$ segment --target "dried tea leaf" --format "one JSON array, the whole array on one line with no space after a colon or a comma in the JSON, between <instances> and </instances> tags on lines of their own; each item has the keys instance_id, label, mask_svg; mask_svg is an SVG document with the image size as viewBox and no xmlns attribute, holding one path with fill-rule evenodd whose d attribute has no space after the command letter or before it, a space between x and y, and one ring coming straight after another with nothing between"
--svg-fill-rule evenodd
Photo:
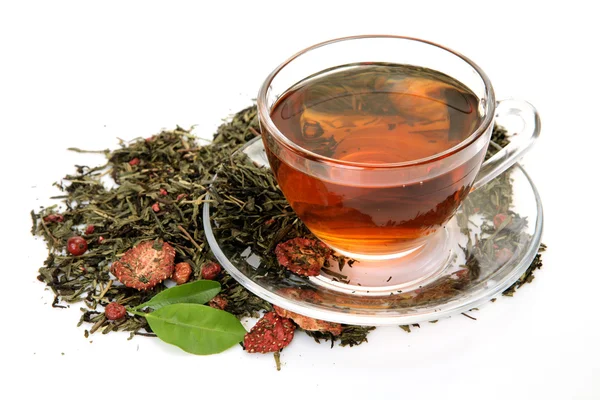
<instances>
[{"instance_id":1,"label":"dried tea leaf","mask_svg":"<svg viewBox=\"0 0 600 400\"><path fill-rule=\"evenodd\" d=\"M228 238L223 246L245 249L248 245L266 261L258 273L267 274L274 279L290 273L279 267L274 251L278 243L300 237L315 239L291 209L268 170L241 162L243 155L230 156L259 132L256 107L252 106L239 112L228 122L221 125L210 144L200 146L191 132L180 127L144 139L121 143L120 149L99 151L107 156L107 163L95 167L81 166L55 186L64 194L54 197L62 202L62 207L52 205L37 212L32 211L32 233L43 237L48 247L48 256L37 277L56 294L52 307L66 307L60 303L84 302L80 323L91 323L90 333L97 332L130 331L134 334L154 336L147 322L143 316L135 315L119 321L109 321L95 307L115 301L131 308L138 307L166 289L163 282L144 292L121 285L113 285L109 270L109 265L138 243L159 238L173 246L175 262L188 262L192 269L191 282L200 279L201 266L213 258L205 244L200 211L208 190L218 203L215 218L219 223L219 236ZM469 216L473 211L468 198L479 195L492 196L498 200L483 210L477 210L484 218L483 234L488 237L470 244L469 252L475 252L490 264L494 262L494 244L510 250L510 245L521 239L516 235L495 235L493 219L499 212L510 216L515 229L528 222L507 209L497 209L496 204L510 204L512 197L512 183L506 174L492 184L487 194L472 192L463 205L469 213L458 217L461 229L468 229ZM247 291L225 272L218 277L227 310L238 317L256 316L263 310L271 310L271 305ZM465 269L468 273L440 282L428 299L422 294L420 301L443 301L443 297L479 279L482 266L475 258L466 261ZM305 332L317 340L329 340L351 346L366 342L367 335L374 327L344 326L339 336L321 332ZM65 256L66 241L75 234L83 236L89 244L88 252L78 257ZM526 272L504 295L512 295L516 289L533 280L533 272L542 266L539 254ZM491 139L502 146L508 143L506 131L495 126ZM314 292L305 291L297 293L308 301L319 303ZM398 306L414 306L415 298L407 296L398 300ZM218 170L220 176L211 188L212 178ZM106 177L111 177L115 185L105 185ZM86 226L95 226L92 232L85 232ZM488 157L496 151L490 146Z\"/></svg>"}]
</instances>

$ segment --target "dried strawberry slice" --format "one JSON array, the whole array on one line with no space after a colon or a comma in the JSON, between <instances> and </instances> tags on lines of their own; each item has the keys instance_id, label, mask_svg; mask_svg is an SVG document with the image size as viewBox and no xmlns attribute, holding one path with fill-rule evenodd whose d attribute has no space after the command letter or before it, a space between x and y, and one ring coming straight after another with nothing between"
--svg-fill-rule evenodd
<instances>
[{"instance_id":1,"label":"dried strawberry slice","mask_svg":"<svg viewBox=\"0 0 600 400\"><path fill-rule=\"evenodd\" d=\"M332 250L327 247L324 243L313 239L299 238L295 238L278 244L275 250L278 263L292 272L304 276L314 276L318 275L325 262L332 254Z\"/></svg>"},{"instance_id":2,"label":"dried strawberry slice","mask_svg":"<svg viewBox=\"0 0 600 400\"><path fill-rule=\"evenodd\" d=\"M341 324L316 319L304 316L290 311L274 305L275 312L280 316L284 318L290 318L301 328L308 331L325 331L330 332L334 335L337 336L341 334L343 329Z\"/></svg>"},{"instance_id":3,"label":"dried strawberry slice","mask_svg":"<svg viewBox=\"0 0 600 400\"><path fill-rule=\"evenodd\" d=\"M313 290L300 288L295 288L290 287L286 288L282 288L278 290L278 293L285 297L292 298L290 299L304 301L315 304L322 304L323 298L321 294Z\"/></svg>"},{"instance_id":4,"label":"dried strawberry slice","mask_svg":"<svg viewBox=\"0 0 600 400\"><path fill-rule=\"evenodd\" d=\"M111 271L117 278L121 282L126 286L140 290L147 290L173 275L174 267L175 251L173 247L167 243L160 240L151 240L139 244L126 252L120 260L112 263Z\"/></svg>"},{"instance_id":5,"label":"dried strawberry slice","mask_svg":"<svg viewBox=\"0 0 600 400\"><path fill-rule=\"evenodd\" d=\"M292 320L278 316L275 312L268 312L259 320L249 333L246 334L244 340L244 348L251 353L265 353L278 351L290 344L294 336L294 332L296 327Z\"/></svg>"}]
</instances>

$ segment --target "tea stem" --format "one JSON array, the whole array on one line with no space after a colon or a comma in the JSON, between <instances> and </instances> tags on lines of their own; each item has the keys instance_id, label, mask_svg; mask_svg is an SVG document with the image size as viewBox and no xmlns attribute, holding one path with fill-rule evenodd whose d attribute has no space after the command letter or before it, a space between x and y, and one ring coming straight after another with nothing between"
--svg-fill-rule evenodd
<instances>
[{"instance_id":1,"label":"tea stem","mask_svg":"<svg viewBox=\"0 0 600 400\"><path fill-rule=\"evenodd\" d=\"M106 317L103 315L92 327L89 332L92 334L96 332L106 320Z\"/></svg>"},{"instance_id":2,"label":"tea stem","mask_svg":"<svg viewBox=\"0 0 600 400\"><path fill-rule=\"evenodd\" d=\"M44 230L49 237L53 239L54 243L54 247L57 247L59 244L60 246L60 241L54 236L52 235L43 219L41 219L41 223Z\"/></svg>"},{"instance_id":3,"label":"tea stem","mask_svg":"<svg viewBox=\"0 0 600 400\"><path fill-rule=\"evenodd\" d=\"M177 227L183 234L187 239L191 241L194 246L199 250L202 251L203 247L198 244L185 228L184 228L180 225L177 226Z\"/></svg>"},{"instance_id":4,"label":"tea stem","mask_svg":"<svg viewBox=\"0 0 600 400\"><path fill-rule=\"evenodd\" d=\"M110 152L111 151L107 149L105 150L85 150L73 147L67 148L68 151L71 151L79 153L102 154L106 154Z\"/></svg>"},{"instance_id":5,"label":"tea stem","mask_svg":"<svg viewBox=\"0 0 600 400\"><path fill-rule=\"evenodd\" d=\"M463 312L464 313L460 313L464 316L472 320L477 320L477 318L471 316Z\"/></svg>"},{"instance_id":6,"label":"tea stem","mask_svg":"<svg viewBox=\"0 0 600 400\"><path fill-rule=\"evenodd\" d=\"M127 312L128 312L135 315L143 317L146 317L147 313L142 312L138 311L137 310L138 307L143 306L143 304L133 308L126 307L128 308L126 308Z\"/></svg>"},{"instance_id":7,"label":"tea stem","mask_svg":"<svg viewBox=\"0 0 600 400\"><path fill-rule=\"evenodd\" d=\"M94 297L97 299L95 300L101 300L106 294L111 287L112 285L113 280L109 280L105 287L102 291L98 297Z\"/></svg>"}]
</instances>

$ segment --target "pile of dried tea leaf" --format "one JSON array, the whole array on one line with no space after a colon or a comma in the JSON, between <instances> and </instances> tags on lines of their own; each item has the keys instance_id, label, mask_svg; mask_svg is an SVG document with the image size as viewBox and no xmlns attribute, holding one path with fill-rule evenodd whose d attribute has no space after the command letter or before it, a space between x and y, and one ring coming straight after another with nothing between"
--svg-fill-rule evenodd
<instances>
[{"instance_id":1,"label":"pile of dried tea leaf","mask_svg":"<svg viewBox=\"0 0 600 400\"><path fill-rule=\"evenodd\" d=\"M82 303L80 324L91 324L85 335L96 332L128 331L134 334L154 336L144 315L134 313L118 320L107 320L103 307L114 301L133 311L167 288L168 280L144 291L125 286L110 276L110 265L138 244L151 240L159 240L169 243L175 249L175 262L186 262L192 267L191 282L201 279L203 269L214 260L204 236L201 211L213 177L221 165L233 165L231 156L239 147L259 134L255 106L236 113L230 121L221 125L210 144L201 145L191 132L180 127L129 143L122 142L120 148L114 151L104 150L108 162L97 167L77 166L75 173L66 176L62 183L56 185L62 194L53 198L61 201L63 205L54 205L31 213L33 222L32 233L43 237L48 246L48 257L39 271L38 279L46 284L56 294L52 307L63 307L67 304ZM277 244L287 239L310 236L309 232L294 214L271 176L257 176L253 174L232 175L226 167L219 172L220 179L247 179L245 198L254 198L253 203L244 202L243 213L228 213L227 199L218 199L222 207L216 217L229 215L220 221L220 229L232 232L228 245L251 246L265 253L272 252ZM216 278L221 286L220 301L226 311L238 317L258 316L260 311L272 311L272 306L245 289L224 271ZM339 335L306 331L317 340L339 341L341 345L357 345L366 341L367 335L374 327L345 326ZM83 237L88 249L81 255L68 254L67 241L74 236ZM541 256L538 255L526 274L505 293L511 295L521 285L531 281L533 271L541 266ZM503 131L496 129L494 139L501 144L507 138ZM269 207L260 214L254 204L264 204L267 198ZM273 260L270 269L274 274L282 273ZM270 228L244 230L244 224ZM112 186L105 185L108 177L115 181ZM440 293L456 289L443 287ZM222 193L213 192L217 196L230 196ZM240 209L238 203L231 207Z\"/></svg>"},{"instance_id":2,"label":"pile of dried tea leaf","mask_svg":"<svg viewBox=\"0 0 600 400\"><path fill-rule=\"evenodd\" d=\"M166 287L163 283L143 292L116 283L109 273L109 265L138 243L152 239L161 239L175 247L177 261L187 261L192 267L192 280L199 279L203 265L211 259L210 250L205 243L200 214L207 188L217 167L239 146L256 135L256 110L252 107L236 114L232 121L220 127L210 146L199 146L191 132L178 127L172 131L164 131L147 139L121 144L121 148L111 152L106 150L107 163L97 167L77 166L76 173L67 175L62 183L57 185L63 194L53 198L62 201L62 210L54 205L32 213L33 223L32 233L44 237L49 251L44 267L40 268L38 279L48 285L55 293L54 307L64 307L64 303L84 302L81 321L93 323L90 332L130 331L143 334L142 328L149 328L144 318L133 316L117 322L106 320L103 311L96 306L115 301L126 306L134 307L145 302ZM222 274L220 280L223 290L222 294L228 301L228 311L239 317L257 315L259 311L270 308L269 304L249 293L226 274ZM85 254L76 257L64 252L68 238L79 234L87 241L88 249ZM103 183L108 174L116 184L109 188Z\"/></svg>"}]
</instances>

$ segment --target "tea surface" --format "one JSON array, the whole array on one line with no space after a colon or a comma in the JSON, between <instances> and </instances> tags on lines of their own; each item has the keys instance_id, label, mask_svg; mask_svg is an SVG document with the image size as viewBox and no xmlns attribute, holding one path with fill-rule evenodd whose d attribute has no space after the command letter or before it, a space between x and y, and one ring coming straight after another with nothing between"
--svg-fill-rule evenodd
<instances>
[{"instance_id":1,"label":"tea surface","mask_svg":"<svg viewBox=\"0 0 600 400\"><path fill-rule=\"evenodd\" d=\"M435 71L403 65L363 65L338 68L305 81L288 91L273 107L271 116L275 124L285 136L305 149L323 156L345 161L361 163L391 163L413 161L440 153L457 145L472 133L480 121L477 97L461 84L447 76Z\"/></svg>"}]
</instances>

